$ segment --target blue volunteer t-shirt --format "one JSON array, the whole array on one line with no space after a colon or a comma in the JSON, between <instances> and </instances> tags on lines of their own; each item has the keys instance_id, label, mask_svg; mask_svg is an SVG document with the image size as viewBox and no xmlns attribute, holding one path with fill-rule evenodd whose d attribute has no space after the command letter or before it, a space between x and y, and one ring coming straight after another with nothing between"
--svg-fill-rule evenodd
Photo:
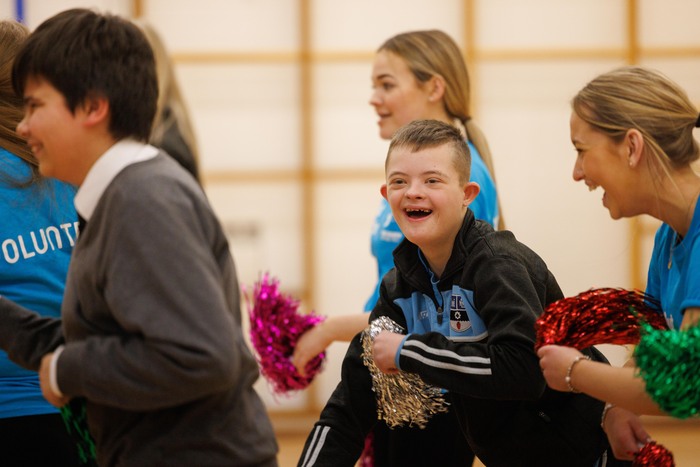
<instances>
[{"instance_id":1,"label":"blue volunteer t-shirt","mask_svg":"<svg viewBox=\"0 0 700 467\"><path fill-rule=\"evenodd\" d=\"M662 224L656 233L652 255L649 268L646 292L659 301L668 323L671 329L679 329L682 321L684 312L687 308L700 307L700 203L697 204L689 230L680 243L676 234L668 224Z\"/></svg>"},{"instance_id":2,"label":"blue volunteer t-shirt","mask_svg":"<svg viewBox=\"0 0 700 467\"><path fill-rule=\"evenodd\" d=\"M25 188L15 186L14 182L27 181L31 176L31 169L25 161L0 147L0 164L2 171L0 178L0 217L2 224L0 231L0 295L42 315L59 317L64 288L70 257L77 234L77 216L73 203L75 188L67 184L51 179L44 179ZM41 393L37 372L26 370L11 362L4 351L0 351L0 418L57 412L55 408L46 402Z\"/></svg>"},{"instance_id":3,"label":"blue volunteer t-shirt","mask_svg":"<svg viewBox=\"0 0 700 467\"><path fill-rule=\"evenodd\" d=\"M378 280L372 295L365 304L365 311L371 311L379 298L379 290L382 278L388 271L394 267L393 252L404 237L393 217L388 202L382 198L379 213L375 219L371 235L371 253L377 259L378 275ZM472 160L470 181L478 183L481 191L469 207L473 212L476 218L488 222L496 229L499 217L496 186L485 164L476 148L472 143L468 142Z\"/></svg>"}]
</instances>

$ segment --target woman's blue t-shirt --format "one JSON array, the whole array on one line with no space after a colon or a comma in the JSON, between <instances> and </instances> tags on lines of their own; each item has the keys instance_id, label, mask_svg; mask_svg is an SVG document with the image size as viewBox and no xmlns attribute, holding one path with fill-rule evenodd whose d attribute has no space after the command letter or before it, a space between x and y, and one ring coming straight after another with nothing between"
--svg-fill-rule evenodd
<instances>
[{"instance_id":1,"label":"woman's blue t-shirt","mask_svg":"<svg viewBox=\"0 0 700 467\"><path fill-rule=\"evenodd\" d=\"M682 321L684 311L688 308L700 306L700 203L697 203L689 230L684 238L679 242L675 231L668 224L662 224L656 234L648 273L646 293L659 301L668 323L671 329L679 329Z\"/></svg>"},{"instance_id":2,"label":"woman's blue t-shirt","mask_svg":"<svg viewBox=\"0 0 700 467\"><path fill-rule=\"evenodd\" d=\"M31 169L27 163L13 154L0 148L0 163L3 171L0 177L0 216L2 223L0 234L0 295L42 315L54 317L60 317L61 304L70 257L77 234L77 216L73 203L75 188L62 182L50 179L44 179L27 187L19 187L16 182L27 181L31 176ZM57 412L42 396L37 373L22 368L10 361L5 351L0 351L0 418Z\"/></svg>"}]
</instances>

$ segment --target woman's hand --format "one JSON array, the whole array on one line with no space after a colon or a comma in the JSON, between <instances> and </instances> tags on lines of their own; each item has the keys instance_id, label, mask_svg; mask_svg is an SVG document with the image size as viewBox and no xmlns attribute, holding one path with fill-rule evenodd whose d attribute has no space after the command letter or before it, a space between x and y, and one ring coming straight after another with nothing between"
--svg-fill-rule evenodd
<instances>
[{"instance_id":1,"label":"woman's hand","mask_svg":"<svg viewBox=\"0 0 700 467\"><path fill-rule=\"evenodd\" d=\"M297 342L291 359L292 363L301 375L305 375L305 368L309 361L327 349L329 345L336 341L345 342L351 341L353 337L367 327L369 313L356 313L354 314L327 316L326 319L304 333Z\"/></svg>"},{"instance_id":2,"label":"woman's hand","mask_svg":"<svg viewBox=\"0 0 700 467\"><path fill-rule=\"evenodd\" d=\"M568 392L570 388L566 381L567 372L576 358L584 355L574 348L555 345L544 345L536 352L540 360L540 366L547 383L551 388L559 391Z\"/></svg>"},{"instance_id":3,"label":"woman's hand","mask_svg":"<svg viewBox=\"0 0 700 467\"><path fill-rule=\"evenodd\" d=\"M327 318L327 320L316 325L305 332L299 339L296 344L291 361L301 376L305 376L305 368L308 362L325 350L334 340L332 335L329 330L327 321L333 318Z\"/></svg>"},{"instance_id":4,"label":"woman's hand","mask_svg":"<svg viewBox=\"0 0 700 467\"><path fill-rule=\"evenodd\" d=\"M638 416L632 412L620 407L615 406L609 409L603 421L603 428L606 433L615 457L621 460L633 460L636 453L651 439L649 435L643 427Z\"/></svg>"}]
</instances>

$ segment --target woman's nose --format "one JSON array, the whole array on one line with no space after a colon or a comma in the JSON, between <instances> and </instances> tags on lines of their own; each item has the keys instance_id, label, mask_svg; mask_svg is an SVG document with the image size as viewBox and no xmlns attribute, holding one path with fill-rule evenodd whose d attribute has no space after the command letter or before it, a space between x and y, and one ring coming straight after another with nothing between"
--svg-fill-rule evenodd
<instances>
[{"instance_id":1,"label":"woman's nose","mask_svg":"<svg viewBox=\"0 0 700 467\"><path fill-rule=\"evenodd\" d=\"M584 172L582 166L582 165L578 159L577 160L574 166L573 173L573 178L575 181L579 181L583 180L584 176Z\"/></svg>"},{"instance_id":2,"label":"woman's nose","mask_svg":"<svg viewBox=\"0 0 700 467\"><path fill-rule=\"evenodd\" d=\"M379 96L378 97L378 92L375 88L375 90L373 90L370 96L369 103L371 106L376 107L380 105L381 104L381 100Z\"/></svg>"}]
</instances>

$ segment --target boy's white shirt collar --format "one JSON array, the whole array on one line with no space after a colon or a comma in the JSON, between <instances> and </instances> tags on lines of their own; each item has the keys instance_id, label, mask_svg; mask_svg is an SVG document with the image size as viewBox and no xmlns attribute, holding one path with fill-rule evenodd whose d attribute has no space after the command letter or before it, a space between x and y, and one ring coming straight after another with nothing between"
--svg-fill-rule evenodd
<instances>
[{"instance_id":1,"label":"boy's white shirt collar","mask_svg":"<svg viewBox=\"0 0 700 467\"><path fill-rule=\"evenodd\" d=\"M111 147L94 163L77 192L74 199L74 204L78 213L88 222L102 195L111 182L123 169L132 164L150 159L156 156L159 152L157 148L131 139L125 139L117 142Z\"/></svg>"}]
</instances>

